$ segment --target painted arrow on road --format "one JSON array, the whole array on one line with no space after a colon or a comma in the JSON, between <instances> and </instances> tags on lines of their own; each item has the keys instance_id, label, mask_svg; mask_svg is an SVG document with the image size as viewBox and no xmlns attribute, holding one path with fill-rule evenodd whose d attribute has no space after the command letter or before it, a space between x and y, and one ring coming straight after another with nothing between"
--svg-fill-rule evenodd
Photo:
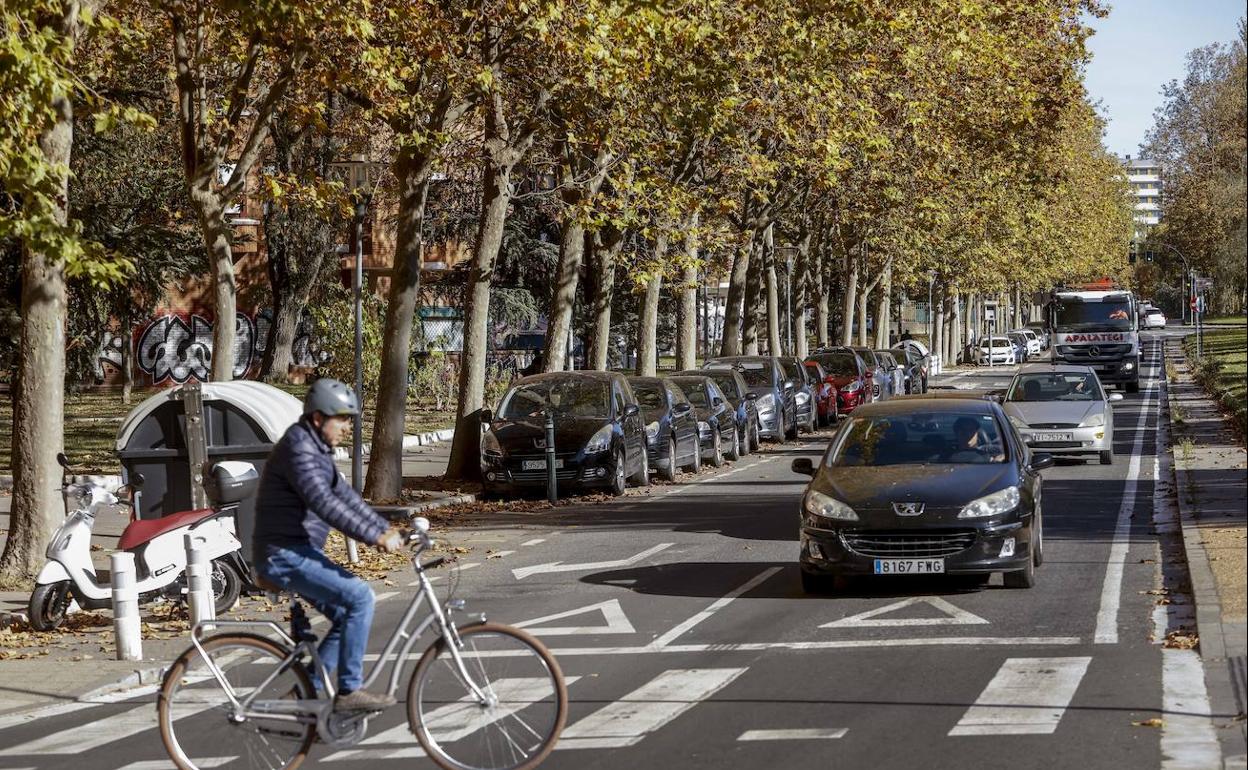
<instances>
[{"instance_id":1,"label":"painted arrow on road","mask_svg":"<svg viewBox=\"0 0 1248 770\"><path fill-rule=\"evenodd\" d=\"M630 566L670 547L675 544L669 543L661 543L626 559L588 563L568 564L557 561L513 569L513 574L516 579L521 579L535 574L607 569Z\"/></svg>"}]
</instances>

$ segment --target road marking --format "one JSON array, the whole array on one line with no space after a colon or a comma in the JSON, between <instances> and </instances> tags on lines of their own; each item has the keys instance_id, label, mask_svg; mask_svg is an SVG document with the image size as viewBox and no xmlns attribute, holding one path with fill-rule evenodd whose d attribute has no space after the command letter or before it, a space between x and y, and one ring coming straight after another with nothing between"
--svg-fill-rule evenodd
<instances>
[{"instance_id":1,"label":"road marking","mask_svg":"<svg viewBox=\"0 0 1248 770\"><path fill-rule=\"evenodd\" d=\"M123 766L117 770L167 770L171 765L170 760L165 759L145 760L133 762ZM226 764L239 758L235 756L228 756L224 757L194 758L190 761L198 768L211 768Z\"/></svg>"},{"instance_id":2,"label":"road marking","mask_svg":"<svg viewBox=\"0 0 1248 770\"><path fill-rule=\"evenodd\" d=\"M763 571L726 595L717 600L705 609L677 625L650 643L650 646L661 648L668 645L677 638L705 620L740 596L753 589L781 571L781 567L773 567Z\"/></svg>"},{"instance_id":3,"label":"road marking","mask_svg":"<svg viewBox=\"0 0 1248 770\"><path fill-rule=\"evenodd\" d=\"M539 574L614 568L630 566L671 547L674 543L660 543L629 558L598 562L574 564L567 564L557 561L513 569L513 574L516 579L522 579L530 575Z\"/></svg>"},{"instance_id":4,"label":"road marking","mask_svg":"<svg viewBox=\"0 0 1248 770\"><path fill-rule=\"evenodd\" d=\"M799 642L725 643L668 645L664 647L647 646L550 648L550 652L556 656L578 656L698 653L759 652L772 650L817 651L836 649L875 649L891 647L964 646L1012 646L1033 647L1056 646L1077 646L1085 643L1081 637L934 637L924 638L849 640ZM481 657L509 657L532 654L526 651L507 652L498 651L479 653ZM364 661L375 661L378 657L377 652L364 655ZM473 657L472 653L465 653L465 657Z\"/></svg>"},{"instance_id":5,"label":"road marking","mask_svg":"<svg viewBox=\"0 0 1248 770\"><path fill-rule=\"evenodd\" d=\"M842 737L849 731L845 728L811 728L809 729L767 729L749 730L739 736L736 741L807 740L830 739L838 739Z\"/></svg>"},{"instance_id":6,"label":"road marking","mask_svg":"<svg viewBox=\"0 0 1248 770\"><path fill-rule=\"evenodd\" d=\"M527 629L531 634L547 636L590 634L629 634L636 633L635 629L624 613L617 598L606 601L517 623L513 627ZM589 626L535 627L545 623L586 613L601 613L607 625Z\"/></svg>"},{"instance_id":7,"label":"road marking","mask_svg":"<svg viewBox=\"0 0 1248 770\"><path fill-rule=\"evenodd\" d=\"M1150 405L1156 385L1146 390L1136 431L1121 503L1102 589L1094 640L1097 644L1116 644L1118 640L1118 616L1125 563L1130 544L1131 519L1136 501L1140 471L1142 447L1147 425ZM1148 363L1150 379L1156 364L1155 356L1151 356Z\"/></svg>"},{"instance_id":8,"label":"road marking","mask_svg":"<svg viewBox=\"0 0 1248 770\"><path fill-rule=\"evenodd\" d=\"M379 603L390 598L399 594L399 591L391 591L379 594L375 596L375 603Z\"/></svg>"},{"instance_id":9,"label":"road marking","mask_svg":"<svg viewBox=\"0 0 1248 770\"><path fill-rule=\"evenodd\" d=\"M545 538L535 538L521 543L521 547L527 547L537 545L547 541Z\"/></svg>"},{"instance_id":10,"label":"road marking","mask_svg":"<svg viewBox=\"0 0 1248 770\"><path fill-rule=\"evenodd\" d=\"M82 725L76 725L65 730L43 736L21 744L0 750L0 756L43 754L61 755L82 753L157 727L156 710L152 704L146 704ZM204 708L210 708L212 704L205 704Z\"/></svg>"},{"instance_id":11,"label":"road marking","mask_svg":"<svg viewBox=\"0 0 1248 770\"><path fill-rule=\"evenodd\" d=\"M440 707L425 716L427 727L439 743L455 741L518 712L542 699L552 696L554 692L548 677L496 679L491 685L501 704L491 712L482 711L471 694L467 694L457 702ZM360 744L363 748L341 751L326 757L324 761L353 761L424 757L425 753L419 745L412 745L416 739L405 721L365 740ZM569 686L578 680L580 676L567 676L564 685Z\"/></svg>"},{"instance_id":12,"label":"road marking","mask_svg":"<svg viewBox=\"0 0 1248 770\"><path fill-rule=\"evenodd\" d=\"M899 627L938 625L989 624L987 620L970 612L957 607L941 597L929 597L921 596L906 599L875 609L823 624L821 628ZM917 604L927 604L943 613L943 617L927 618L883 618L879 617Z\"/></svg>"},{"instance_id":13,"label":"road marking","mask_svg":"<svg viewBox=\"0 0 1248 770\"><path fill-rule=\"evenodd\" d=\"M472 562L459 565L458 568L461 572L467 570L480 566L480 562Z\"/></svg>"},{"instance_id":14,"label":"road marking","mask_svg":"<svg viewBox=\"0 0 1248 770\"><path fill-rule=\"evenodd\" d=\"M1162 770L1198 770L1220 766L1222 761L1220 745L1211 716L1211 707L1205 686L1203 665L1199 654L1192 650L1163 649L1162 673L1163 695L1163 722L1161 738Z\"/></svg>"},{"instance_id":15,"label":"road marking","mask_svg":"<svg viewBox=\"0 0 1248 770\"><path fill-rule=\"evenodd\" d=\"M667 670L638 689L607 705L564 730L556 749L597 748L617 748L636 744L648 734L658 730L695 705L726 686L748 669L744 668L718 668L714 669L677 669Z\"/></svg>"},{"instance_id":16,"label":"road marking","mask_svg":"<svg viewBox=\"0 0 1248 770\"><path fill-rule=\"evenodd\" d=\"M1058 658L1008 658L974 704L969 708L949 734L955 736L1050 734L1055 731L1090 663L1091 656Z\"/></svg>"}]
</instances>

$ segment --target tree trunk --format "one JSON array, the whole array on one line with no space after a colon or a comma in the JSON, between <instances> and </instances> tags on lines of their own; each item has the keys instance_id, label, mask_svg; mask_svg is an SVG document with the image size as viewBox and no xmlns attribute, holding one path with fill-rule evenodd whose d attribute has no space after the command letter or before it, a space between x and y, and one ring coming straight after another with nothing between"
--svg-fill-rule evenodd
<instances>
[{"instance_id":1,"label":"tree trunk","mask_svg":"<svg viewBox=\"0 0 1248 770\"><path fill-rule=\"evenodd\" d=\"M690 218L685 236L685 265L679 291L678 314L678 324L676 340L676 369L681 371L697 368L697 326L698 248L695 230L698 226L698 216L696 212Z\"/></svg>"},{"instance_id":2,"label":"tree trunk","mask_svg":"<svg viewBox=\"0 0 1248 770\"><path fill-rule=\"evenodd\" d=\"M808 270L809 274L814 276L815 282L814 290L816 294L815 303L816 344L819 349L827 348L829 341L829 290L830 284L820 253L808 258L815 262Z\"/></svg>"},{"instance_id":3,"label":"tree trunk","mask_svg":"<svg viewBox=\"0 0 1248 770\"><path fill-rule=\"evenodd\" d=\"M842 304L842 332L841 337L843 346L849 346L853 344L854 313L855 301L857 297L859 278L859 267L858 262L851 253L847 252L844 257L844 262L846 266L848 276L844 292Z\"/></svg>"},{"instance_id":4,"label":"tree trunk","mask_svg":"<svg viewBox=\"0 0 1248 770\"><path fill-rule=\"evenodd\" d=\"M608 367L611 338L610 330L616 259L624 243L623 234L613 230L603 230L586 238L593 248L591 262L594 278L592 297L593 333L590 342L588 366L592 369L605 371Z\"/></svg>"},{"instance_id":5,"label":"tree trunk","mask_svg":"<svg viewBox=\"0 0 1248 770\"><path fill-rule=\"evenodd\" d=\"M122 342L121 349L122 403L129 406L132 402L133 380L133 319L128 313L121 321L120 335Z\"/></svg>"},{"instance_id":6,"label":"tree trunk","mask_svg":"<svg viewBox=\"0 0 1248 770\"><path fill-rule=\"evenodd\" d=\"M506 215L510 200L510 174L513 166L486 159L482 187L483 195L476 246L471 266L466 295L466 308L458 390L457 423L446 476L458 479L476 479L480 476L479 451L480 431L478 413L483 406L488 329L489 295L495 261L501 244Z\"/></svg>"},{"instance_id":7,"label":"tree trunk","mask_svg":"<svg viewBox=\"0 0 1248 770\"><path fill-rule=\"evenodd\" d=\"M928 311L932 332L928 344L929 350L933 356L940 356L944 361L945 317L943 290L938 289L933 295L933 302L929 304Z\"/></svg>"},{"instance_id":8,"label":"tree trunk","mask_svg":"<svg viewBox=\"0 0 1248 770\"><path fill-rule=\"evenodd\" d=\"M806 308L809 300L811 281L810 253L811 237L809 231L803 230L797 244L797 255L793 268L794 275L791 287L792 298L791 305L793 318L789 319L793 330L793 347L792 354L804 360L808 354L806 319Z\"/></svg>"},{"instance_id":9,"label":"tree trunk","mask_svg":"<svg viewBox=\"0 0 1248 770\"><path fill-rule=\"evenodd\" d=\"M781 336L780 312L776 268L775 264L774 225L769 225L764 234L764 253L765 257L764 266L766 285L766 313L768 348L768 354L774 356L784 355L790 352L785 350Z\"/></svg>"},{"instance_id":10,"label":"tree trunk","mask_svg":"<svg viewBox=\"0 0 1248 770\"><path fill-rule=\"evenodd\" d=\"M559 257L552 294L551 305L544 352L543 371L548 372L562 371L567 368L567 358L573 311L584 250L584 226L575 215L564 224L561 236Z\"/></svg>"},{"instance_id":11,"label":"tree trunk","mask_svg":"<svg viewBox=\"0 0 1248 770\"><path fill-rule=\"evenodd\" d=\"M399 498L402 486L402 460L412 332L419 298L420 274L424 257L423 222L432 165L430 157L400 159L396 166L399 171L400 193L396 247L386 320L369 465L365 486L365 496L373 500Z\"/></svg>"},{"instance_id":12,"label":"tree trunk","mask_svg":"<svg viewBox=\"0 0 1248 770\"><path fill-rule=\"evenodd\" d=\"M641 295L636 345L637 359L635 371L638 376L655 376L657 372L657 342L658 308L661 291L662 277L659 266L665 264L669 236L661 233L655 238L654 255L655 275L647 282L645 292Z\"/></svg>"},{"instance_id":13,"label":"tree trunk","mask_svg":"<svg viewBox=\"0 0 1248 770\"><path fill-rule=\"evenodd\" d=\"M206 183L192 187L189 197L191 205L196 213L207 250L211 272L211 284L215 317L213 332L211 380L219 383L233 379L236 331L236 284L230 230L224 219L224 209L218 195L207 187Z\"/></svg>"},{"instance_id":14,"label":"tree trunk","mask_svg":"<svg viewBox=\"0 0 1248 770\"><path fill-rule=\"evenodd\" d=\"M881 293L877 305L874 347L880 349L888 348L890 343L891 321L891 304L892 270L891 265L884 269L880 287Z\"/></svg>"},{"instance_id":15,"label":"tree trunk","mask_svg":"<svg viewBox=\"0 0 1248 770\"><path fill-rule=\"evenodd\" d=\"M769 262L769 248L764 234L758 242L758 259L753 259L746 280L742 319L742 350L745 355L759 355L758 327L759 314L762 304L763 276Z\"/></svg>"},{"instance_id":16,"label":"tree trunk","mask_svg":"<svg viewBox=\"0 0 1248 770\"><path fill-rule=\"evenodd\" d=\"M735 256L729 278L729 284L724 311L724 317L720 356L733 356L740 355L743 335L742 323L746 288L754 244L754 231L748 230L743 233L743 241Z\"/></svg>"},{"instance_id":17,"label":"tree trunk","mask_svg":"<svg viewBox=\"0 0 1248 770\"><path fill-rule=\"evenodd\" d=\"M875 284L866 284L859 293L857 305L858 321L858 326L856 338L856 344L861 347L867 346L868 334L867 327L869 299Z\"/></svg>"},{"instance_id":18,"label":"tree trunk","mask_svg":"<svg viewBox=\"0 0 1248 770\"><path fill-rule=\"evenodd\" d=\"M43 565L47 543L64 516L60 468L56 455L62 450L64 428L66 287L62 255L37 252L24 243L21 252L21 336L18 344L11 452L13 479L9 529L0 564L0 582L23 581L34 577ZM73 103L68 97L55 98L56 121L39 135L39 148L57 175L55 197L45 205L58 226L68 222L68 177L63 174L70 165L73 142ZM66 3L58 28L71 47L76 44L79 27L78 3Z\"/></svg>"}]
</instances>

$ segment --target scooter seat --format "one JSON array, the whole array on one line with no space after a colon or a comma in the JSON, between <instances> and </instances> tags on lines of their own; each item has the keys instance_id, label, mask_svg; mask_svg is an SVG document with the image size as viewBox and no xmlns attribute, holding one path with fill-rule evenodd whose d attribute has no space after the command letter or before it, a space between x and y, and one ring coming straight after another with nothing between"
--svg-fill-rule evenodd
<instances>
[{"instance_id":1,"label":"scooter seat","mask_svg":"<svg viewBox=\"0 0 1248 770\"><path fill-rule=\"evenodd\" d=\"M203 508L173 514L157 519L141 519L133 521L125 528L118 542L118 549L129 550L152 540L161 535L185 526L189 526L218 514L214 508Z\"/></svg>"}]
</instances>

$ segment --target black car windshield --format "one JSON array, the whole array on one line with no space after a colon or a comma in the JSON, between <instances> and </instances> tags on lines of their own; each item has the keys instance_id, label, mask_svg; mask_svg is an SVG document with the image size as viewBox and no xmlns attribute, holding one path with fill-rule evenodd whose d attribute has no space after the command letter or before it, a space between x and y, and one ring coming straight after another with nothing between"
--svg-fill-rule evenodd
<instances>
[{"instance_id":1,"label":"black car windshield","mask_svg":"<svg viewBox=\"0 0 1248 770\"><path fill-rule=\"evenodd\" d=\"M640 409L648 417L653 417L665 411L667 407L663 387L644 384L632 383L632 388Z\"/></svg>"},{"instance_id":2,"label":"black car windshield","mask_svg":"<svg viewBox=\"0 0 1248 770\"><path fill-rule=\"evenodd\" d=\"M732 364L731 367L740 373L748 386L772 386L772 373L770 365L763 362L758 362L754 363L740 363Z\"/></svg>"},{"instance_id":3,"label":"black car windshield","mask_svg":"<svg viewBox=\"0 0 1248 770\"><path fill-rule=\"evenodd\" d=\"M736 380L731 373L720 371L712 371L708 370L707 376L713 380L720 388L729 400L736 401L741 395L738 391Z\"/></svg>"},{"instance_id":4,"label":"black car windshield","mask_svg":"<svg viewBox=\"0 0 1248 770\"><path fill-rule=\"evenodd\" d=\"M499 416L504 419L516 420L540 416L548 409L552 409L558 414L575 417L604 418L610 416L610 388L606 381L579 379L549 379L516 386L505 397L499 409Z\"/></svg>"},{"instance_id":5,"label":"black car windshield","mask_svg":"<svg viewBox=\"0 0 1248 770\"><path fill-rule=\"evenodd\" d=\"M812 358L820 363L828 373L834 376L858 376L858 365L854 355L847 353L820 355Z\"/></svg>"},{"instance_id":6,"label":"black car windshield","mask_svg":"<svg viewBox=\"0 0 1248 770\"><path fill-rule=\"evenodd\" d=\"M1067 300L1060 303L1056 315L1056 327L1063 329L1093 329L1130 330L1132 325L1129 301L1077 302Z\"/></svg>"},{"instance_id":7,"label":"black car windshield","mask_svg":"<svg viewBox=\"0 0 1248 770\"><path fill-rule=\"evenodd\" d=\"M939 464L980 464L1005 462L1006 456L1002 436L995 419L991 415L949 412L855 417L833 449L827 464L833 467Z\"/></svg>"},{"instance_id":8,"label":"black car windshield","mask_svg":"<svg viewBox=\"0 0 1248 770\"><path fill-rule=\"evenodd\" d=\"M688 400L694 407L701 408L706 408L708 404L705 388L702 382L695 379L686 378L672 379L681 389L685 394Z\"/></svg>"},{"instance_id":9,"label":"black car windshield","mask_svg":"<svg viewBox=\"0 0 1248 770\"><path fill-rule=\"evenodd\" d=\"M1098 401L1103 400L1102 392L1095 378L1091 373L1071 372L1048 372L1032 374L1020 374L1016 376L1005 399L1010 402L1079 401Z\"/></svg>"}]
</instances>

